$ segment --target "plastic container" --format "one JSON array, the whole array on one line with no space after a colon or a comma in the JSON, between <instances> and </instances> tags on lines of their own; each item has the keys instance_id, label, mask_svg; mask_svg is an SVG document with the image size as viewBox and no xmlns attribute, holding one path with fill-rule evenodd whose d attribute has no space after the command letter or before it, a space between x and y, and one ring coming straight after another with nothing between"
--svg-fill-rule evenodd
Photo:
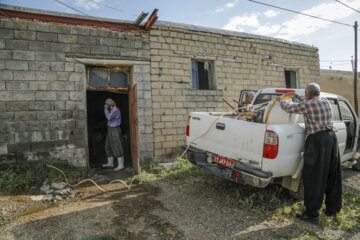
<instances>
[{"instance_id":1,"label":"plastic container","mask_svg":"<svg viewBox=\"0 0 360 240\"><path fill-rule=\"evenodd\" d=\"M281 109L280 103L278 102L272 103L274 102L270 102L267 106L264 112L264 123L272 125L275 124L293 124L297 123L300 114L288 113ZM287 98L286 101L290 103L292 102L291 98ZM267 120L265 123L266 117L268 114ZM274 104L276 104L272 107L270 107Z\"/></svg>"}]
</instances>

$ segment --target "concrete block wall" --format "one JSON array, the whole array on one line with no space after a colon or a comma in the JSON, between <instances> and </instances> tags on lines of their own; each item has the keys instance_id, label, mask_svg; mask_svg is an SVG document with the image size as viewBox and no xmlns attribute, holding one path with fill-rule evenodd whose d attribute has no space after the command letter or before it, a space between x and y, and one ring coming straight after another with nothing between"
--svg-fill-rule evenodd
<instances>
[{"instance_id":1,"label":"concrete block wall","mask_svg":"<svg viewBox=\"0 0 360 240\"><path fill-rule=\"evenodd\" d=\"M350 71L329 70L321 69L320 72L320 79L319 83L322 91L335 94L340 95L348 99L352 105L353 107L354 105L354 72ZM357 91L359 96L360 90L360 85L358 82L358 87ZM360 106L360 101L358 97L358 106ZM359 73L357 79L359 79Z\"/></svg>"},{"instance_id":2,"label":"concrete block wall","mask_svg":"<svg viewBox=\"0 0 360 240\"><path fill-rule=\"evenodd\" d=\"M76 62L72 59L77 58L119 60L133 60L150 61L150 48L148 32L131 31L125 32L96 28L73 26L51 23L35 22L16 19L0 19L0 155L6 155L6 162L15 163L47 159L56 159L67 160L72 164L78 166L87 166L86 100L86 68L84 64ZM143 68L135 68L134 77L140 82L139 102L151 99L150 77L140 71L147 71L149 76L150 66ZM141 130L139 134L145 134L145 138L151 138L152 131L148 125L146 117L150 117L149 110L141 109L139 113ZM146 150L150 152L150 147L146 145Z\"/></svg>"},{"instance_id":3,"label":"concrete block wall","mask_svg":"<svg viewBox=\"0 0 360 240\"><path fill-rule=\"evenodd\" d=\"M307 83L318 81L319 77L319 63L318 52L315 48L264 39L239 38L239 37L190 30L182 28L163 26L159 25L150 32L151 52L151 71L154 141L155 156L162 156L177 150L186 140L185 131L188 114L193 111L232 111L229 107L222 102L222 97L233 103L232 98L238 99L241 89L258 89L272 87L285 87L285 81L284 70L296 70L301 88ZM192 90L191 59L212 60L215 64L216 90ZM268 56L273 56L270 60Z\"/></svg>"}]
</instances>

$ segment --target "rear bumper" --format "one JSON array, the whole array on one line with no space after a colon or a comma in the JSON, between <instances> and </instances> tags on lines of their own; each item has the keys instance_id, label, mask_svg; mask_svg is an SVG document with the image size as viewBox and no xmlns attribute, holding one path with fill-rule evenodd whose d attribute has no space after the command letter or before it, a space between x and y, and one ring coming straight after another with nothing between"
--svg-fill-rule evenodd
<instances>
[{"instance_id":1,"label":"rear bumper","mask_svg":"<svg viewBox=\"0 0 360 240\"><path fill-rule=\"evenodd\" d=\"M251 167L250 167L238 162L236 162L233 168L228 168L212 162L208 162L207 158L208 158L207 152L204 151L191 146L190 146L187 152L187 159L192 163L213 173L220 176L237 183L244 184L248 184L257 187L263 188L267 186L271 182L273 174L272 172L267 172ZM184 151L187 147L187 145L181 147ZM236 174L239 177L235 177Z\"/></svg>"}]
</instances>

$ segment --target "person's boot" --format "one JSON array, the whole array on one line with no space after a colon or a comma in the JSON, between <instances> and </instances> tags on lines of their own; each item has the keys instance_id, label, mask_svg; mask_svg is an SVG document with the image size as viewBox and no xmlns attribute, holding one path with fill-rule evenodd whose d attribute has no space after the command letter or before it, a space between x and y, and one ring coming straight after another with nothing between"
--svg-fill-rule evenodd
<instances>
[{"instance_id":1,"label":"person's boot","mask_svg":"<svg viewBox=\"0 0 360 240\"><path fill-rule=\"evenodd\" d=\"M107 159L107 163L106 164L102 164L102 167L107 168L113 168L114 167L113 158L114 157L108 157Z\"/></svg>"},{"instance_id":2,"label":"person's boot","mask_svg":"<svg viewBox=\"0 0 360 240\"><path fill-rule=\"evenodd\" d=\"M124 157L119 157L118 160L118 166L113 170L116 171L120 171L118 170L124 169Z\"/></svg>"}]
</instances>

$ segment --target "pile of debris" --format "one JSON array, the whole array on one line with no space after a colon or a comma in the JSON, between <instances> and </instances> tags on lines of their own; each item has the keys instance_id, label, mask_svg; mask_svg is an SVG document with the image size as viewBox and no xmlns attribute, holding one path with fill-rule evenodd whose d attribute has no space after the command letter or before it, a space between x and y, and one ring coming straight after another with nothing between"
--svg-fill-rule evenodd
<instances>
[{"instance_id":1,"label":"pile of debris","mask_svg":"<svg viewBox=\"0 0 360 240\"><path fill-rule=\"evenodd\" d=\"M74 198L75 193L71 189L66 186L68 186L66 183L62 182L57 182L49 184L48 184L47 180L46 180L41 187L40 190L43 194L44 195L39 195L31 196L31 200L36 201L51 201L55 202L59 201L68 200Z\"/></svg>"}]
</instances>

